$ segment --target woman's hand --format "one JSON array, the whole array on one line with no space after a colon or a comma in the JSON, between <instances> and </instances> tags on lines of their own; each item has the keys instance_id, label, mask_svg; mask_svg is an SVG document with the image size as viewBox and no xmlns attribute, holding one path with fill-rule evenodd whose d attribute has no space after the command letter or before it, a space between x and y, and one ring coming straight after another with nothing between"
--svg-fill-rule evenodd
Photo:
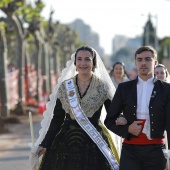
<instances>
[{"instance_id":1,"label":"woman's hand","mask_svg":"<svg viewBox=\"0 0 170 170\"><path fill-rule=\"evenodd\" d=\"M116 125L126 125L127 123L127 121L125 117L118 117L115 122L116 122Z\"/></svg>"},{"instance_id":2,"label":"woman's hand","mask_svg":"<svg viewBox=\"0 0 170 170\"><path fill-rule=\"evenodd\" d=\"M170 170L170 168L168 169L168 163L166 163L166 168L164 170ZM168 160L169 162L169 159Z\"/></svg>"},{"instance_id":3,"label":"woman's hand","mask_svg":"<svg viewBox=\"0 0 170 170\"><path fill-rule=\"evenodd\" d=\"M39 157L45 153L46 152L46 148L44 148L40 146L39 146L36 153L38 156Z\"/></svg>"}]
</instances>

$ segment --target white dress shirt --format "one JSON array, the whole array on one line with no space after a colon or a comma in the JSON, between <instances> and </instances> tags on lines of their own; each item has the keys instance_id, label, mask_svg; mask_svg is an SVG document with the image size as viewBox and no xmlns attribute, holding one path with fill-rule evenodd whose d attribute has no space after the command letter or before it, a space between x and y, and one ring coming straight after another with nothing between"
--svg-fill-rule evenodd
<instances>
[{"instance_id":1,"label":"white dress shirt","mask_svg":"<svg viewBox=\"0 0 170 170\"><path fill-rule=\"evenodd\" d=\"M150 135L150 125L149 108L149 104L150 100L154 85L153 81L154 77L152 77L146 81L142 80L139 76L138 78L137 89L137 119L145 119L146 121L142 132L145 133L149 140L150 138L151 140Z\"/></svg>"}]
</instances>

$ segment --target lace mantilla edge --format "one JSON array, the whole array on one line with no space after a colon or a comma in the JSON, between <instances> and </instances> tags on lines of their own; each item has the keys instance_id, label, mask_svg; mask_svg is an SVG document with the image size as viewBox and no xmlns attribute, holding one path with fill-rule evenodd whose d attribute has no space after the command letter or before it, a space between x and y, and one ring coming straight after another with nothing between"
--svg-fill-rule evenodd
<instances>
[{"instance_id":1,"label":"lace mantilla edge","mask_svg":"<svg viewBox=\"0 0 170 170\"><path fill-rule=\"evenodd\" d=\"M107 92L106 88L105 90L105 85L98 77L94 75L90 84L90 86L85 96L81 99L80 98L78 91L77 86L75 87L77 92L78 97L81 104L82 109L83 109L86 114L87 117L92 117L95 112L101 107L106 99L108 99ZM58 98L59 98L62 104L62 106L66 113L70 114L70 117L73 119L75 119L71 112L69 103L67 97L65 86L64 82L63 82L60 87L58 91L57 99ZM75 81L75 76L74 78L74 83Z\"/></svg>"},{"instance_id":2,"label":"lace mantilla edge","mask_svg":"<svg viewBox=\"0 0 170 170\"><path fill-rule=\"evenodd\" d=\"M71 56L71 60L69 60L66 64L66 68L63 69L62 72L61 76L59 77L58 82L54 89L52 94L50 94L49 98L50 98L49 102L46 104L46 108L47 108L43 114L43 118L41 122L41 127L39 132L39 136L34 145L34 147L31 145L29 145L32 153L36 153L38 147L44 138L50 125L51 120L53 116L53 112L55 107L58 91L59 88L63 81L75 76L77 72L76 73L76 68L74 64L75 58L75 54L74 52ZM108 97L111 101L112 99L116 89L115 88L105 67L100 57L96 51L96 60L97 62L94 74L95 75L100 78L100 79L104 84L104 89L102 85L102 87L103 91L105 89L107 92L107 96L106 100ZM103 101L101 101L100 105L104 104L103 103ZM99 106L96 102L96 105L94 106ZM94 113L95 112L92 112L92 116ZM98 109L96 107L96 109L94 111Z\"/></svg>"}]
</instances>

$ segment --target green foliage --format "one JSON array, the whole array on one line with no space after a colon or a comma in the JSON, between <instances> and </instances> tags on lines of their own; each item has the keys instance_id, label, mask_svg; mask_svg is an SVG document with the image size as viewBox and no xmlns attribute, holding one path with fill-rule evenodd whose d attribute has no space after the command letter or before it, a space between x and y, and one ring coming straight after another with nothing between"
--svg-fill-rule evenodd
<instances>
[{"instance_id":1,"label":"green foliage","mask_svg":"<svg viewBox=\"0 0 170 170\"><path fill-rule=\"evenodd\" d=\"M0 31L3 31L6 25L4 22L0 22Z\"/></svg>"},{"instance_id":2,"label":"green foliage","mask_svg":"<svg viewBox=\"0 0 170 170\"><path fill-rule=\"evenodd\" d=\"M0 7L2 10L3 11L6 13L10 12L11 13L15 12L16 11L22 7L25 3L25 0L1 0L0 5Z\"/></svg>"},{"instance_id":3,"label":"green foliage","mask_svg":"<svg viewBox=\"0 0 170 170\"><path fill-rule=\"evenodd\" d=\"M28 3L23 3L19 2L18 4L20 7L15 13L21 16L23 16L23 17L26 21L31 22L34 16L34 19L35 17L37 21L41 21L45 19L41 16L41 13L42 9L46 6L41 2L39 2L34 5L33 5L30 3L26 4Z\"/></svg>"},{"instance_id":4,"label":"green foliage","mask_svg":"<svg viewBox=\"0 0 170 170\"><path fill-rule=\"evenodd\" d=\"M1 0L0 3L0 8L1 8L7 5L14 0Z\"/></svg>"},{"instance_id":5,"label":"green foliage","mask_svg":"<svg viewBox=\"0 0 170 170\"><path fill-rule=\"evenodd\" d=\"M42 25L45 27L47 27L49 25L48 21L42 21Z\"/></svg>"},{"instance_id":6,"label":"green foliage","mask_svg":"<svg viewBox=\"0 0 170 170\"><path fill-rule=\"evenodd\" d=\"M21 2L17 2L16 4L19 8L20 7L23 5L23 2L19 1Z\"/></svg>"},{"instance_id":7,"label":"green foliage","mask_svg":"<svg viewBox=\"0 0 170 170\"><path fill-rule=\"evenodd\" d=\"M166 37L161 40L160 41L159 45L158 58L158 62L161 63L162 63L163 58L164 58L168 57L169 59L170 53L170 37ZM165 51L167 54L167 56L165 56Z\"/></svg>"}]
</instances>

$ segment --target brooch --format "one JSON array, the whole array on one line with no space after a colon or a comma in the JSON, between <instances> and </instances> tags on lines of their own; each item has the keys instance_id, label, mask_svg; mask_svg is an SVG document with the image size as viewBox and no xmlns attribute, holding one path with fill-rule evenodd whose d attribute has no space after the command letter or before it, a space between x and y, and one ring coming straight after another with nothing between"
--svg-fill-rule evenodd
<instances>
[{"instance_id":1,"label":"brooch","mask_svg":"<svg viewBox=\"0 0 170 170\"><path fill-rule=\"evenodd\" d=\"M72 97L74 96L75 92L73 90L69 92L69 96Z\"/></svg>"},{"instance_id":2,"label":"brooch","mask_svg":"<svg viewBox=\"0 0 170 170\"><path fill-rule=\"evenodd\" d=\"M154 98L156 95L156 91L153 91L153 93L151 97Z\"/></svg>"}]
</instances>

